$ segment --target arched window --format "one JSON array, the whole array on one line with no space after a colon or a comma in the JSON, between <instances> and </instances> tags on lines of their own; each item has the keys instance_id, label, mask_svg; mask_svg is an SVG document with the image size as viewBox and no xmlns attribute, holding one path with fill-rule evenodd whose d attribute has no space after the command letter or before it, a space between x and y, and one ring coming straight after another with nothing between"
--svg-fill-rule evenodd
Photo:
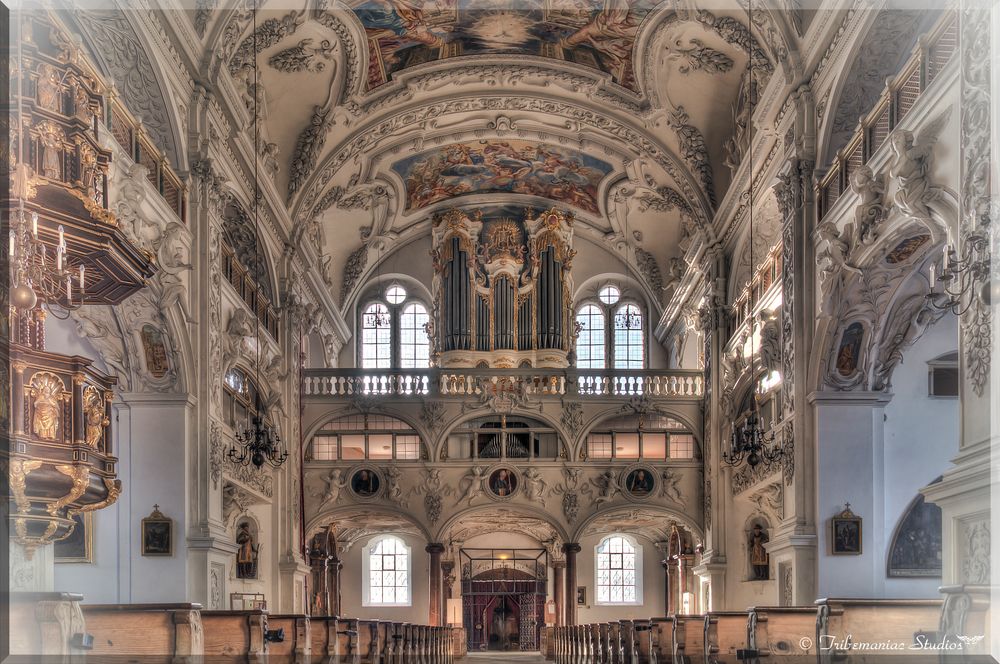
<instances>
[{"instance_id":1,"label":"arched window","mask_svg":"<svg viewBox=\"0 0 1000 664\"><path fill-rule=\"evenodd\" d=\"M614 320L613 355L615 369L640 369L644 368L645 355L644 350L644 319L640 307L634 303L627 302L618 307L615 313Z\"/></svg>"},{"instance_id":2,"label":"arched window","mask_svg":"<svg viewBox=\"0 0 1000 664\"><path fill-rule=\"evenodd\" d=\"M363 369L386 369L393 368L414 369L427 368L430 364L430 345L427 329L429 314L425 304L411 297L403 286L394 283L380 293L377 299L369 299L362 310L359 322L361 336L359 364Z\"/></svg>"},{"instance_id":3,"label":"arched window","mask_svg":"<svg viewBox=\"0 0 1000 664\"><path fill-rule=\"evenodd\" d=\"M575 319L579 332L576 343L576 367L580 369L604 369L608 368L632 370L645 368L645 319L642 307L634 301L623 299L620 289L612 284L606 284L598 290L597 299L581 303L577 309ZM586 384L580 386L586 391Z\"/></svg>"},{"instance_id":4,"label":"arched window","mask_svg":"<svg viewBox=\"0 0 1000 664\"><path fill-rule=\"evenodd\" d=\"M408 461L416 461L427 457L420 438L416 431L404 421L385 415L357 413L329 421L313 436L308 455L309 460L324 461L353 461L367 459L390 459Z\"/></svg>"},{"instance_id":5,"label":"arched window","mask_svg":"<svg viewBox=\"0 0 1000 664\"><path fill-rule=\"evenodd\" d=\"M603 539L595 548L595 585L598 605L619 605L623 604L642 605L642 549L631 536L614 534Z\"/></svg>"},{"instance_id":6,"label":"arched window","mask_svg":"<svg viewBox=\"0 0 1000 664\"><path fill-rule=\"evenodd\" d=\"M606 339L605 318L603 310L595 304L586 304L577 311L576 320L580 331L577 341L577 367L585 369L606 369Z\"/></svg>"},{"instance_id":7,"label":"arched window","mask_svg":"<svg viewBox=\"0 0 1000 664\"><path fill-rule=\"evenodd\" d=\"M365 548L363 555L363 606L411 606L411 550L402 539L395 536L383 536L372 540Z\"/></svg>"},{"instance_id":8,"label":"arched window","mask_svg":"<svg viewBox=\"0 0 1000 664\"><path fill-rule=\"evenodd\" d=\"M558 434L550 425L538 420L512 415L499 414L471 419L458 425L449 434L447 444L447 459L539 459L558 460L561 446Z\"/></svg>"}]
</instances>

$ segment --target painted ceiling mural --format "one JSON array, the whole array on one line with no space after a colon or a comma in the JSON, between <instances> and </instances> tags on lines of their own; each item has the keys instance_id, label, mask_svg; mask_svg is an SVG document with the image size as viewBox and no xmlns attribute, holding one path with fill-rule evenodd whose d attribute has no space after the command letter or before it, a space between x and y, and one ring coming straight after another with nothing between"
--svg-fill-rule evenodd
<instances>
[{"instance_id":1,"label":"painted ceiling mural","mask_svg":"<svg viewBox=\"0 0 1000 664\"><path fill-rule=\"evenodd\" d=\"M636 92L632 58L634 42L641 22L660 0L520 0L514 4L507 0L367 0L353 5L353 11L365 27L371 56L367 76L368 89L372 90L388 82L394 73L412 66L462 55L516 54L546 57L583 65L609 74L614 82Z\"/></svg>"},{"instance_id":2,"label":"painted ceiling mural","mask_svg":"<svg viewBox=\"0 0 1000 664\"><path fill-rule=\"evenodd\" d=\"M475 142L455 143L423 152L395 163L391 168L405 182L406 210L422 208L441 201L465 195L491 193L516 193L543 197L578 208L593 214L598 214L598 189L601 182L613 169L609 163L570 148L518 140L483 140Z\"/></svg>"}]
</instances>

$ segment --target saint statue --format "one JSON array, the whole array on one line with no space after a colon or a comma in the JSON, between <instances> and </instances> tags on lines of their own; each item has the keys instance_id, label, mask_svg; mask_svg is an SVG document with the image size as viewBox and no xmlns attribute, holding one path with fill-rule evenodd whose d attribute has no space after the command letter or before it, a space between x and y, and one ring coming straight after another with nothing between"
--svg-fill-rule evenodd
<instances>
[{"instance_id":1,"label":"saint statue","mask_svg":"<svg viewBox=\"0 0 1000 664\"><path fill-rule=\"evenodd\" d=\"M242 522L239 527L239 531L236 537L236 542L239 547L237 553L237 578L246 579L257 579L257 560L258 548L255 544L253 535L250 531L250 527L248 522Z\"/></svg>"},{"instance_id":2,"label":"saint statue","mask_svg":"<svg viewBox=\"0 0 1000 664\"><path fill-rule=\"evenodd\" d=\"M769 580L769 557L764 545L769 542L769 537L763 530L761 524L754 524L752 531L748 539L748 546L752 571L752 576L751 580Z\"/></svg>"}]
</instances>

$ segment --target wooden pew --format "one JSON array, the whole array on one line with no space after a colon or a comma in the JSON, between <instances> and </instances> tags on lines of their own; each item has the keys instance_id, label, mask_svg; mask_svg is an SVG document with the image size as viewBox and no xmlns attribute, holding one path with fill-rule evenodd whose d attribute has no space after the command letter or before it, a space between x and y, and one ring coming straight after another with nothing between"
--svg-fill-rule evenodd
<instances>
[{"instance_id":1,"label":"wooden pew","mask_svg":"<svg viewBox=\"0 0 1000 664\"><path fill-rule=\"evenodd\" d=\"M706 614L704 624L704 651L706 664L716 664L723 660L729 661L735 659L738 650L747 649L747 631L748 613L744 611L713 611Z\"/></svg>"},{"instance_id":2,"label":"wooden pew","mask_svg":"<svg viewBox=\"0 0 1000 664\"><path fill-rule=\"evenodd\" d=\"M673 657L673 639L672 635L673 629L673 620L669 617L650 618L649 661L653 664L666 664L671 662Z\"/></svg>"},{"instance_id":3,"label":"wooden pew","mask_svg":"<svg viewBox=\"0 0 1000 664\"><path fill-rule=\"evenodd\" d=\"M822 599L817 601L818 611L816 622L816 641L819 646L819 660L821 664L829 664L836 660L842 660L849 650L838 646L842 643L883 643L902 644L906 650L860 650L850 653L852 661L863 662L868 658L879 660L891 655L904 656L911 662L921 655L933 659L937 659L937 652L919 652L908 648L914 644L917 633L935 633L941 613L942 601L938 599L921 600Z\"/></svg>"},{"instance_id":4,"label":"wooden pew","mask_svg":"<svg viewBox=\"0 0 1000 664\"><path fill-rule=\"evenodd\" d=\"M621 660L623 664L638 664L636 655L635 632L635 621L629 620L621 620L619 623L619 633Z\"/></svg>"},{"instance_id":5,"label":"wooden pew","mask_svg":"<svg viewBox=\"0 0 1000 664\"><path fill-rule=\"evenodd\" d=\"M678 615L673 616L672 627L672 638L673 646L672 650L673 664L689 664L697 659L703 659L704 647L704 616L698 615Z\"/></svg>"},{"instance_id":6,"label":"wooden pew","mask_svg":"<svg viewBox=\"0 0 1000 664\"><path fill-rule=\"evenodd\" d=\"M200 658L204 652L203 632L200 609L201 604L183 604L81 605L87 633L93 636L93 648L87 655L103 658L117 656L142 656L143 661L156 662L187 661L191 658Z\"/></svg>"},{"instance_id":7,"label":"wooden pew","mask_svg":"<svg viewBox=\"0 0 1000 664\"><path fill-rule=\"evenodd\" d=\"M967 656L989 655L991 640L991 615L990 598L994 587L983 585L958 585L943 587L939 589L944 598L938 631L939 642L947 639L948 644L961 643L963 649L949 653L960 653Z\"/></svg>"},{"instance_id":8,"label":"wooden pew","mask_svg":"<svg viewBox=\"0 0 1000 664\"><path fill-rule=\"evenodd\" d=\"M816 624L817 609L813 607L786 607L754 607L749 610L747 629L747 648L752 656L763 658L767 657L817 655L817 649L814 639Z\"/></svg>"},{"instance_id":9,"label":"wooden pew","mask_svg":"<svg viewBox=\"0 0 1000 664\"><path fill-rule=\"evenodd\" d=\"M249 610L245 611L202 611L201 616L204 635L204 655L213 661L254 662L265 662L268 652L268 646L265 636L268 627L267 612L262 610Z\"/></svg>"},{"instance_id":10,"label":"wooden pew","mask_svg":"<svg viewBox=\"0 0 1000 664\"><path fill-rule=\"evenodd\" d=\"M360 657L359 661L363 664L381 664L381 657L383 646L384 625L380 625L380 621L376 620L358 620L358 650Z\"/></svg>"},{"instance_id":11,"label":"wooden pew","mask_svg":"<svg viewBox=\"0 0 1000 664\"><path fill-rule=\"evenodd\" d=\"M633 659L636 664L650 664L651 620L633 620Z\"/></svg>"},{"instance_id":12,"label":"wooden pew","mask_svg":"<svg viewBox=\"0 0 1000 664\"><path fill-rule=\"evenodd\" d=\"M73 645L72 641L75 634L85 633L84 619L80 606L83 595L67 593L35 593L13 592L8 595L9 601L9 647L12 655L54 658L83 654L81 650Z\"/></svg>"},{"instance_id":13,"label":"wooden pew","mask_svg":"<svg viewBox=\"0 0 1000 664\"><path fill-rule=\"evenodd\" d=\"M309 664L311 651L311 621L309 617L304 615L284 614L269 614L268 619L268 629L272 631L281 629L284 633L284 640L280 642L273 641L269 642L269 661L295 662L295 664Z\"/></svg>"}]
</instances>

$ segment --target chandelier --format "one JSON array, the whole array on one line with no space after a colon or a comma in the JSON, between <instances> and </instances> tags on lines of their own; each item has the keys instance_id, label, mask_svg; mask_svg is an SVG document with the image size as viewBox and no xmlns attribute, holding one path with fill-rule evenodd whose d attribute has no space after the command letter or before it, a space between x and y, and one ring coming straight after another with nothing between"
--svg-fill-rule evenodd
<instances>
[{"instance_id":1,"label":"chandelier","mask_svg":"<svg viewBox=\"0 0 1000 664\"><path fill-rule=\"evenodd\" d=\"M228 459L235 464L246 466L252 463L258 470L266 463L276 468L281 466L289 456L287 450L281 449L280 434L265 421L264 414L265 407L260 398L260 393L255 391L255 413L251 420L251 425L235 435L235 444L228 451ZM259 265L258 253L260 249L259 220L260 189L258 168L259 156L259 122L258 97L257 40L256 5L253 11L253 81L254 85L253 106L254 192L254 266ZM254 311L255 329L256 367L257 385L260 385L260 317Z\"/></svg>"},{"instance_id":2,"label":"chandelier","mask_svg":"<svg viewBox=\"0 0 1000 664\"><path fill-rule=\"evenodd\" d=\"M616 329L634 330L638 330L642 329L642 317L633 305L627 305L615 315L615 323Z\"/></svg>"},{"instance_id":3,"label":"chandelier","mask_svg":"<svg viewBox=\"0 0 1000 664\"><path fill-rule=\"evenodd\" d=\"M22 311L32 310L41 301L52 312L76 310L82 303L82 296L85 291L85 267L82 263L75 269L69 265L64 227L60 225L58 229L58 241L54 252L50 252L46 244L39 237L39 220L37 212L31 212L29 221L22 206L11 219L9 251L10 283L10 300L12 305ZM66 317L57 313L58 318Z\"/></svg>"},{"instance_id":4,"label":"chandelier","mask_svg":"<svg viewBox=\"0 0 1000 664\"><path fill-rule=\"evenodd\" d=\"M723 462L732 467L742 464L745 459L751 469L763 463L768 467L784 455L783 446L775 445L775 432L765 433L761 420L758 401L756 381L751 387L752 395L750 411L743 423L733 422L729 450L723 452L722 457ZM750 167L748 190L749 206L749 254L751 281L753 278L754 262L753 251L754 247L753 164L753 104L752 55L748 41L748 72L747 76L749 113L750 137L747 155ZM753 308L754 301L751 297L750 326L750 367L751 375L755 375L755 336L757 315ZM752 1L747 8L749 25L752 25Z\"/></svg>"},{"instance_id":5,"label":"chandelier","mask_svg":"<svg viewBox=\"0 0 1000 664\"><path fill-rule=\"evenodd\" d=\"M931 291L927 296L933 306L941 310L950 309L956 316L962 316L973 304L977 295L974 291L978 283L980 290L978 297L988 306L992 299L992 285L989 278L990 262L989 241L987 235L981 231L974 231L964 237L962 258L957 258L955 249L947 243L943 249L941 274L937 274L935 263L930 264L930 283ZM941 282L943 290L937 291L937 282Z\"/></svg>"}]
</instances>

